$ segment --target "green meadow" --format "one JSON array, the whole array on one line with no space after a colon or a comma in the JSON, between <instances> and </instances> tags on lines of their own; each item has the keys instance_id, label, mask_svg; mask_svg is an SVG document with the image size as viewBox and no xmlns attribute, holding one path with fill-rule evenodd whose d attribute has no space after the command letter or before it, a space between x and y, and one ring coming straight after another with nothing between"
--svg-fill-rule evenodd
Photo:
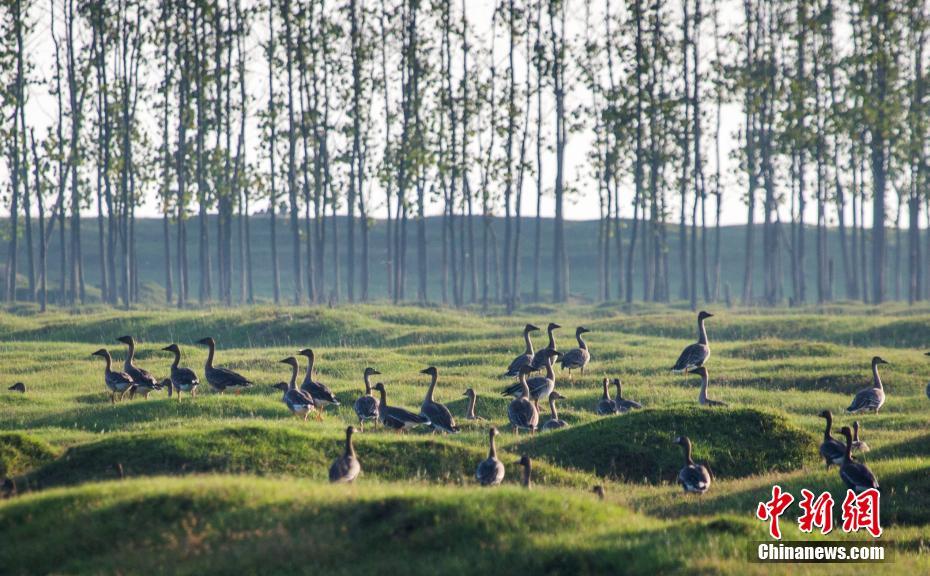
<instances>
[{"instance_id":1,"label":"green meadow","mask_svg":"<svg viewBox=\"0 0 930 576\"><path fill-rule=\"evenodd\" d=\"M930 401L925 392L930 370L930 307L841 305L797 310L710 309L710 395L730 406L704 409L697 402L700 378L668 372L683 347L695 340L695 314L684 309L575 304L526 306L507 316L500 310L426 308L407 306L266 307L201 310L91 308L38 314L27 306L0 313L0 475L15 480L17 494L0 502L0 574L356 573L729 574L874 574L873 564L749 564L749 543L768 539L767 526L753 515L776 483L800 497L801 488L833 493L837 522L845 490L835 467L826 471L817 451L824 427L819 411L833 410L836 429L855 420L843 412L856 391L871 384L870 358L877 354L892 363L881 371L888 399L880 414L856 415L871 451L859 456L875 473L882 487L883 540L895 542L895 562L881 566L881 574L930 573ZM571 426L555 432L515 435L508 427L505 367L522 349L521 328L528 321L544 327L551 320L565 327L556 333L559 350L574 348L574 327L585 325L592 360L584 376L557 372L559 415ZM381 371L390 404L417 410L430 380L418 371L431 364L440 369L436 397L455 413L463 432L445 437L420 429L400 435L369 424L355 439L364 472L353 485L328 485L328 464L341 453L345 426L357 423L351 405L363 391L362 370L369 365ZM137 364L165 378L172 357L159 349L175 341L203 383L197 397L169 398L164 392L111 404L103 383L103 360L90 354L105 346L120 364L126 348L114 339L128 333L138 339ZM272 385L289 377L289 368L278 361L304 347L315 349L317 378L331 387L343 406L327 409L322 421L297 419L287 411ZM217 339L217 364L242 372L257 384L240 394L213 394L202 378L207 349L192 343L206 335ZM692 437L696 458L714 472L714 484L704 496L686 495L674 482L684 457L672 440L680 434ZM476 465L487 455L487 427L499 426L498 447L508 472L503 487L482 490L473 478ZM604 376L622 378L625 397L641 401L644 411L603 418L594 413ZM800 513L796 503L781 520L786 539L868 540L867 534L799 535L795 520ZM517 461L523 453L533 457L533 489L522 490ZM467 387L476 389L478 421L464 420ZM5 389L19 380L28 387L24 396ZM590 492L597 483L606 488L603 502ZM545 333L536 333L535 344L545 346ZM548 418L548 405L541 403L541 422Z\"/></svg>"}]
</instances>

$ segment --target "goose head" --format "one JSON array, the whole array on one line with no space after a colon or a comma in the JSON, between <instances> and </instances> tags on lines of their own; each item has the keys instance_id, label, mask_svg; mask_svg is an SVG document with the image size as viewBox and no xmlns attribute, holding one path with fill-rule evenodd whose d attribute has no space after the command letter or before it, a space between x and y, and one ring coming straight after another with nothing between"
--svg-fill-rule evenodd
<instances>
[{"instance_id":1,"label":"goose head","mask_svg":"<svg viewBox=\"0 0 930 576\"><path fill-rule=\"evenodd\" d=\"M298 354L312 360L315 356L313 350L309 348L306 348L299 351Z\"/></svg>"},{"instance_id":2,"label":"goose head","mask_svg":"<svg viewBox=\"0 0 930 576\"><path fill-rule=\"evenodd\" d=\"M698 317L699 320L702 320L713 317L714 315L706 311L703 311L703 310L699 312Z\"/></svg>"},{"instance_id":3,"label":"goose head","mask_svg":"<svg viewBox=\"0 0 930 576\"><path fill-rule=\"evenodd\" d=\"M852 436L852 430L847 426L843 426L840 430L840 434L844 436L846 438L847 442L851 442Z\"/></svg>"},{"instance_id":4,"label":"goose head","mask_svg":"<svg viewBox=\"0 0 930 576\"><path fill-rule=\"evenodd\" d=\"M438 375L438 371L436 367L432 366L430 366L420 371L421 374L430 375L428 376L434 377Z\"/></svg>"},{"instance_id":5,"label":"goose head","mask_svg":"<svg viewBox=\"0 0 930 576\"><path fill-rule=\"evenodd\" d=\"M180 349L179 349L178 345L173 343L168 346L161 349L163 351L172 352L178 354L180 353Z\"/></svg>"},{"instance_id":6,"label":"goose head","mask_svg":"<svg viewBox=\"0 0 930 576\"><path fill-rule=\"evenodd\" d=\"M471 388L468 388L464 391L463 396L471 398L474 398L476 395L475 391Z\"/></svg>"},{"instance_id":7,"label":"goose head","mask_svg":"<svg viewBox=\"0 0 930 576\"><path fill-rule=\"evenodd\" d=\"M526 333L538 331L541 329L536 326L529 323L525 325L524 330L525 334Z\"/></svg>"},{"instance_id":8,"label":"goose head","mask_svg":"<svg viewBox=\"0 0 930 576\"><path fill-rule=\"evenodd\" d=\"M873 366L880 365L889 365L891 364L887 361L878 356L874 356L872 359L872 364Z\"/></svg>"},{"instance_id":9,"label":"goose head","mask_svg":"<svg viewBox=\"0 0 930 576\"><path fill-rule=\"evenodd\" d=\"M552 331L561 328L561 325L558 324L553 322L550 322L547 327L547 331Z\"/></svg>"},{"instance_id":10,"label":"goose head","mask_svg":"<svg viewBox=\"0 0 930 576\"><path fill-rule=\"evenodd\" d=\"M379 371L375 369L370 367L366 367L364 371L364 376L368 377L374 375L382 375Z\"/></svg>"},{"instance_id":11,"label":"goose head","mask_svg":"<svg viewBox=\"0 0 930 576\"><path fill-rule=\"evenodd\" d=\"M117 337L116 340L129 346L133 346L134 345L134 341L133 337L129 335L128 335Z\"/></svg>"},{"instance_id":12,"label":"goose head","mask_svg":"<svg viewBox=\"0 0 930 576\"><path fill-rule=\"evenodd\" d=\"M108 351L104 348L102 348L90 354L93 356L98 356L104 358L106 358L110 356Z\"/></svg>"},{"instance_id":13,"label":"goose head","mask_svg":"<svg viewBox=\"0 0 930 576\"><path fill-rule=\"evenodd\" d=\"M827 419L832 420L832 412L828 410L822 410L818 415L819 417Z\"/></svg>"},{"instance_id":14,"label":"goose head","mask_svg":"<svg viewBox=\"0 0 930 576\"><path fill-rule=\"evenodd\" d=\"M198 344L209 346L215 346L215 340L211 337L206 337L201 339L196 342Z\"/></svg>"},{"instance_id":15,"label":"goose head","mask_svg":"<svg viewBox=\"0 0 930 576\"><path fill-rule=\"evenodd\" d=\"M674 443L686 448L690 446L691 444L689 437L685 436L679 436L675 438Z\"/></svg>"},{"instance_id":16,"label":"goose head","mask_svg":"<svg viewBox=\"0 0 930 576\"><path fill-rule=\"evenodd\" d=\"M278 361L281 363L286 364L293 367L297 367L298 366L298 362L296 358L292 356L291 356Z\"/></svg>"},{"instance_id":17,"label":"goose head","mask_svg":"<svg viewBox=\"0 0 930 576\"><path fill-rule=\"evenodd\" d=\"M576 336L587 333L591 332L591 330L583 326L580 326L576 328Z\"/></svg>"},{"instance_id":18,"label":"goose head","mask_svg":"<svg viewBox=\"0 0 930 576\"><path fill-rule=\"evenodd\" d=\"M380 392L385 392L385 388L383 383L382 382L378 382L371 388Z\"/></svg>"},{"instance_id":19,"label":"goose head","mask_svg":"<svg viewBox=\"0 0 930 576\"><path fill-rule=\"evenodd\" d=\"M553 390L549 395L550 398L557 400L565 399L566 397L562 395L557 391Z\"/></svg>"}]
</instances>

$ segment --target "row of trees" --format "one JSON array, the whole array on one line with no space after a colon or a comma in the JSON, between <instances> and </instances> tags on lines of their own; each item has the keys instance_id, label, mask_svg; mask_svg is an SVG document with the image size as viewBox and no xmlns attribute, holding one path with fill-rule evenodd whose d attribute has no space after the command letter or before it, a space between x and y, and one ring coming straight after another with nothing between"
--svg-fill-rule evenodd
<instances>
[{"instance_id":1,"label":"row of trees","mask_svg":"<svg viewBox=\"0 0 930 576\"><path fill-rule=\"evenodd\" d=\"M3 297L48 302L49 289L62 305L87 301L87 283L99 287L102 300L127 306L141 298L135 214L144 204L162 213L165 298L181 307L196 301L254 302L252 216L262 210L269 218L273 301L369 300L372 252L382 251L388 295L392 300L428 300L428 280L439 278L442 302L457 304L569 298L572 261L597 257L601 299L689 300L692 306L730 296L722 280L721 218L725 204L744 203L747 221L742 300L747 303L808 302L805 258L816 255L816 302L832 300L837 277L845 296L875 303L904 294L913 302L930 293L930 233L921 249L921 217L930 222L930 196L926 188L924 51L928 16L925 0L496 0L487 12L450 0L271 0L254 4L242 0L5 0L2 5L0 128L6 161L4 188L9 213ZM596 193L600 210L597 254L571 254L566 248L564 209L573 196ZM85 278L81 217L96 218L100 277ZM440 262L429 261L425 216L435 209L442 215ZM590 140L582 177L569 182L569 141ZM386 216L387 242L373 248L369 231L375 211ZM27 112L38 106L55 112L44 133ZM906 262L906 281L889 283L890 259ZM553 200L553 234L542 236L545 197ZM280 262L278 237L289 237L292 262ZM532 267L522 270L525 245L533 245ZM291 285L281 286L280 267L292 267ZM58 263L48 263L48 246L58 241ZM29 48L50 38L53 55ZM839 247L828 242L828 227L838 229ZM492 219L504 217L503 239L498 237ZM887 225L893 225L894 253L889 255ZM670 243L678 245L678 261L670 262Z\"/></svg>"}]
</instances>

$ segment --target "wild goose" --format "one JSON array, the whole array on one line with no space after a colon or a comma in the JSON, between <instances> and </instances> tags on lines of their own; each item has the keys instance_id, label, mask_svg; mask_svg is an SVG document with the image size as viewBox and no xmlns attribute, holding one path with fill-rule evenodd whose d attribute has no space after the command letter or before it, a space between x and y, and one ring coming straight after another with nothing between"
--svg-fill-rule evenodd
<instances>
[{"instance_id":1,"label":"wild goose","mask_svg":"<svg viewBox=\"0 0 930 576\"><path fill-rule=\"evenodd\" d=\"M555 388L555 374L553 368L554 360L559 357L561 353L553 350L544 351L547 356L546 365L546 375L526 379L530 392L530 398L538 405L539 400L545 400ZM522 396L523 392L522 383L518 382L509 386L502 392L501 396L511 396L518 398Z\"/></svg>"},{"instance_id":2,"label":"wild goose","mask_svg":"<svg viewBox=\"0 0 930 576\"><path fill-rule=\"evenodd\" d=\"M18 382L7 388L10 391L17 392L23 394L26 392L25 384L21 382Z\"/></svg>"},{"instance_id":3,"label":"wild goose","mask_svg":"<svg viewBox=\"0 0 930 576\"><path fill-rule=\"evenodd\" d=\"M313 380L313 371L315 364L315 355L312 349L306 348L298 352L299 355L305 356L308 360L308 368L303 382L300 388L310 394L313 398L315 403L319 408L322 416L323 411L327 405L340 406L340 404L331 390L325 384Z\"/></svg>"},{"instance_id":4,"label":"wild goose","mask_svg":"<svg viewBox=\"0 0 930 576\"><path fill-rule=\"evenodd\" d=\"M844 463L840 466L839 473L841 478L848 488L857 493L873 488L877 490L880 486L871 470L864 464L853 460L851 455L852 441L852 434L849 427L843 426L840 432L846 439L844 458Z\"/></svg>"},{"instance_id":5,"label":"wild goose","mask_svg":"<svg viewBox=\"0 0 930 576\"><path fill-rule=\"evenodd\" d=\"M483 421L485 418L478 416L475 411L477 398L477 395L473 388L467 388L463 394L463 396L467 397L468 401L465 418L467 420L474 420Z\"/></svg>"},{"instance_id":6,"label":"wild goose","mask_svg":"<svg viewBox=\"0 0 930 576\"><path fill-rule=\"evenodd\" d=\"M288 383L283 382L273 385L274 388L283 391L282 401L289 410L295 415L300 416L306 421L310 413L315 412L315 406L312 397L303 390L297 389L296 385L296 381L299 369L299 364L296 358L292 356L279 361L292 367L291 376Z\"/></svg>"},{"instance_id":7,"label":"wild goose","mask_svg":"<svg viewBox=\"0 0 930 576\"><path fill-rule=\"evenodd\" d=\"M420 415L428 419L433 430L448 433L458 433L459 429L456 425L454 418L449 410L445 405L434 400L434 391L438 378L438 372L436 368L431 366L420 371L422 373L430 376L431 381L420 409Z\"/></svg>"},{"instance_id":8,"label":"wild goose","mask_svg":"<svg viewBox=\"0 0 930 576\"><path fill-rule=\"evenodd\" d=\"M530 367L524 367L520 373L520 384L523 389L522 394L518 397L511 401L508 407L508 416L515 434L518 434L520 429L525 429L535 433L537 429L539 418L539 414L537 406L530 398L530 391L528 386L526 377L530 370Z\"/></svg>"},{"instance_id":9,"label":"wild goose","mask_svg":"<svg viewBox=\"0 0 930 576\"><path fill-rule=\"evenodd\" d=\"M373 389L380 392L379 415L379 421L386 427L391 429L405 432L409 429L419 425L430 425L429 419L399 407L389 406L386 399L386 392L383 383L379 382L374 385Z\"/></svg>"},{"instance_id":10,"label":"wild goose","mask_svg":"<svg viewBox=\"0 0 930 576\"><path fill-rule=\"evenodd\" d=\"M573 382L572 373L572 369L580 369L582 376L586 367L590 360L590 355L587 346L582 337L583 334L590 332L590 330L580 325L576 330L575 336L578 343L578 347L567 352L562 355L560 361L562 370L568 369L570 378Z\"/></svg>"},{"instance_id":11,"label":"wild goose","mask_svg":"<svg viewBox=\"0 0 930 576\"><path fill-rule=\"evenodd\" d=\"M208 356L205 365L205 377L212 388L217 392L223 394L227 388L235 388L237 395L244 388L252 386L252 382L243 376L231 370L213 365L216 345L213 337L206 337L196 343L208 346Z\"/></svg>"},{"instance_id":12,"label":"wild goose","mask_svg":"<svg viewBox=\"0 0 930 576\"><path fill-rule=\"evenodd\" d=\"M548 398L551 416L542 426L542 430L553 430L566 427L569 425L563 420L559 419L557 410L554 402L559 399L563 399L566 398L556 391L552 391Z\"/></svg>"},{"instance_id":13,"label":"wild goose","mask_svg":"<svg viewBox=\"0 0 930 576\"><path fill-rule=\"evenodd\" d=\"M721 407L728 406L725 402L710 399L707 395L708 379L708 373L705 367L702 366L691 370L691 373L700 376L702 381L698 399L700 405L704 406Z\"/></svg>"},{"instance_id":14,"label":"wild goose","mask_svg":"<svg viewBox=\"0 0 930 576\"><path fill-rule=\"evenodd\" d=\"M525 352L513 359L504 375L507 377L518 377L520 368L532 362L534 355L534 349L530 337L530 333L540 329L532 324L526 324L523 330L523 336L525 344Z\"/></svg>"},{"instance_id":15,"label":"wild goose","mask_svg":"<svg viewBox=\"0 0 930 576\"><path fill-rule=\"evenodd\" d=\"M698 315L698 341L686 347L671 370L673 372L687 372L701 366L706 362L710 355L710 351L704 321L714 315L702 310Z\"/></svg>"},{"instance_id":16,"label":"wild goose","mask_svg":"<svg viewBox=\"0 0 930 576\"><path fill-rule=\"evenodd\" d=\"M826 423L823 440L819 447L820 455L824 458L827 469L832 464L841 465L844 459L845 451L845 446L840 442L832 437L831 433L832 423L832 414L829 410L825 410L819 413L819 416L825 419Z\"/></svg>"},{"instance_id":17,"label":"wild goose","mask_svg":"<svg viewBox=\"0 0 930 576\"><path fill-rule=\"evenodd\" d=\"M497 457L495 442L495 438L499 433L496 427L491 427L489 431L489 450L488 457L480 462L476 470L476 478L481 486L495 486L501 483L505 475L505 468L503 464Z\"/></svg>"},{"instance_id":18,"label":"wild goose","mask_svg":"<svg viewBox=\"0 0 930 576\"><path fill-rule=\"evenodd\" d=\"M199 385L199 380L194 371L185 367L180 367L181 352L177 344L171 344L161 350L173 353L175 357L171 366L168 390L168 395L170 398L174 390L177 394L179 403L181 399L181 392L188 392L192 397L196 397L196 391Z\"/></svg>"},{"instance_id":19,"label":"wild goose","mask_svg":"<svg viewBox=\"0 0 930 576\"><path fill-rule=\"evenodd\" d=\"M709 488L711 484L711 476L709 470L703 465L699 464L695 464L692 458L692 447L690 439L686 436L680 436L675 439L675 443L683 447L685 454L685 466L680 470L677 481L681 485L685 492L701 494L705 493Z\"/></svg>"},{"instance_id":20,"label":"wild goose","mask_svg":"<svg viewBox=\"0 0 930 576\"><path fill-rule=\"evenodd\" d=\"M549 340L548 345L544 348L536 351L533 357L531 364L532 372L538 371L545 367L547 360L549 351L556 351L557 348L553 333L553 331L562 327L555 323L549 323L547 327L547 332Z\"/></svg>"},{"instance_id":21,"label":"wild goose","mask_svg":"<svg viewBox=\"0 0 930 576\"><path fill-rule=\"evenodd\" d=\"M859 421L854 421L853 426L853 438L852 447L853 449L863 453L870 451L870 448L866 442L860 439L859 435L860 425Z\"/></svg>"},{"instance_id":22,"label":"wild goose","mask_svg":"<svg viewBox=\"0 0 930 576\"><path fill-rule=\"evenodd\" d=\"M879 377L878 366L882 364L891 364L879 357L875 356L872 360L873 385L857 392L851 404L846 410L849 413L854 413L870 411L877 413L883 405L885 401L885 394L880 376Z\"/></svg>"},{"instance_id":23,"label":"wild goose","mask_svg":"<svg viewBox=\"0 0 930 576\"><path fill-rule=\"evenodd\" d=\"M147 371L134 365L134 361L135 343L133 337L128 335L117 338L117 341L124 343L128 346L128 352L123 364L123 371L130 375L136 385L134 389L130 391L130 399L132 399L136 393L140 393L146 400L151 392L162 390L162 385L160 381Z\"/></svg>"},{"instance_id":24,"label":"wild goose","mask_svg":"<svg viewBox=\"0 0 930 576\"><path fill-rule=\"evenodd\" d=\"M526 489L531 489L531 481L532 467L531 460L527 455L522 455L518 463L522 467L523 471L522 482L522 486Z\"/></svg>"},{"instance_id":25,"label":"wild goose","mask_svg":"<svg viewBox=\"0 0 930 576\"><path fill-rule=\"evenodd\" d=\"M591 491L597 496L599 500L605 500L605 489L601 484L593 486Z\"/></svg>"},{"instance_id":26,"label":"wild goose","mask_svg":"<svg viewBox=\"0 0 930 576\"><path fill-rule=\"evenodd\" d=\"M602 382L602 397L596 407L596 413L599 415L610 415L617 414L619 410L615 401L610 396L608 387L609 385L609 379L605 377Z\"/></svg>"},{"instance_id":27,"label":"wild goose","mask_svg":"<svg viewBox=\"0 0 930 576\"><path fill-rule=\"evenodd\" d=\"M380 375L380 372L367 366L363 374L363 378L365 389L365 394L357 399L354 403L353 408L359 420L360 427L363 427L365 420L378 420L379 401L371 393L370 375Z\"/></svg>"},{"instance_id":28,"label":"wild goose","mask_svg":"<svg viewBox=\"0 0 930 576\"><path fill-rule=\"evenodd\" d=\"M106 386L110 393L111 403L115 403L117 394L118 394L121 401L125 393L133 388L134 383L130 375L124 372L112 370L112 360L109 352L105 349L100 349L92 354L104 358L106 364L104 377Z\"/></svg>"},{"instance_id":29,"label":"wild goose","mask_svg":"<svg viewBox=\"0 0 930 576\"><path fill-rule=\"evenodd\" d=\"M361 466L357 457L352 441L352 436L355 430L353 426L347 426L346 431L345 447L343 455L335 460L332 464L329 470L329 479L331 483L350 483L354 481L361 471Z\"/></svg>"},{"instance_id":30,"label":"wild goose","mask_svg":"<svg viewBox=\"0 0 930 576\"><path fill-rule=\"evenodd\" d=\"M639 402L623 398L622 393L622 384L620 378L614 378L613 383L617 389L617 394L614 401L619 412L626 412L633 409L642 409L643 407Z\"/></svg>"}]
</instances>

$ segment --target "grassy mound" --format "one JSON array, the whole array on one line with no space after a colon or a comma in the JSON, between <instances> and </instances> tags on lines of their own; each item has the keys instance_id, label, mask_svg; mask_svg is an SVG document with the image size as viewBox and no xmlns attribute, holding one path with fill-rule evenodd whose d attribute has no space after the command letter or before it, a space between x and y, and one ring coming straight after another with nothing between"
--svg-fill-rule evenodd
<instances>
[{"instance_id":1,"label":"grassy mound","mask_svg":"<svg viewBox=\"0 0 930 576\"><path fill-rule=\"evenodd\" d=\"M681 573L709 561L718 573L737 573L747 539L761 537L763 528L754 522L723 518L669 524L644 517L617 506L602 504L589 494L559 490L537 490L529 495L518 487L484 490L370 484L332 486L304 481L217 477L180 479L160 478L103 483L46 492L0 503L0 532L17 546L0 547L0 563L8 573L277 573L359 574L364 573L499 573L502 566L518 566L521 573L568 574L610 573L620 566L629 574Z\"/></svg>"},{"instance_id":2,"label":"grassy mound","mask_svg":"<svg viewBox=\"0 0 930 576\"><path fill-rule=\"evenodd\" d=\"M747 344L735 346L726 350L722 354L723 356L753 360L766 360L805 357L818 358L836 356L841 353L835 345L821 342L792 340L762 340Z\"/></svg>"},{"instance_id":3,"label":"grassy mound","mask_svg":"<svg viewBox=\"0 0 930 576\"><path fill-rule=\"evenodd\" d=\"M53 459L56 454L55 450L48 444L21 433L0 433L0 477L11 476L21 474Z\"/></svg>"},{"instance_id":4,"label":"grassy mound","mask_svg":"<svg viewBox=\"0 0 930 576\"><path fill-rule=\"evenodd\" d=\"M681 408L662 410L647 410L603 419L553 434L540 435L525 442L521 447L530 455L543 457L560 465L593 472L599 475L631 481L674 481L683 463L682 450L671 442L677 435L687 435L693 440L695 460L706 462L717 477L726 478L742 477L772 471L787 471L799 468L806 462L812 461L817 453L817 444L809 434L789 423L784 416L748 409L717 409Z\"/></svg>"},{"instance_id":5,"label":"grassy mound","mask_svg":"<svg viewBox=\"0 0 930 576\"><path fill-rule=\"evenodd\" d=\"M71 448L60 458L35 471L28 479L32 488L77 484L81 482L117 478L119 465L127 477L170 474L215 473L272 475L288 475L325 480L331 462L343 452L343 436L270 425L248 425L244 426L210 426L192 430L182 428L162 431L109 434L101 439ZM387 437L356 434L355 445L366 476L386 480L422 481L463 484L471 481L478 462L487 456L485 450L430 436ZM568 472L541 463L536 468L536 478L541 483L565 485L583 485L585 476ZM517 457L501 453L500 457L507 467L507 481L516 482L521 478Z\"/></svg>"}]
</instances>

